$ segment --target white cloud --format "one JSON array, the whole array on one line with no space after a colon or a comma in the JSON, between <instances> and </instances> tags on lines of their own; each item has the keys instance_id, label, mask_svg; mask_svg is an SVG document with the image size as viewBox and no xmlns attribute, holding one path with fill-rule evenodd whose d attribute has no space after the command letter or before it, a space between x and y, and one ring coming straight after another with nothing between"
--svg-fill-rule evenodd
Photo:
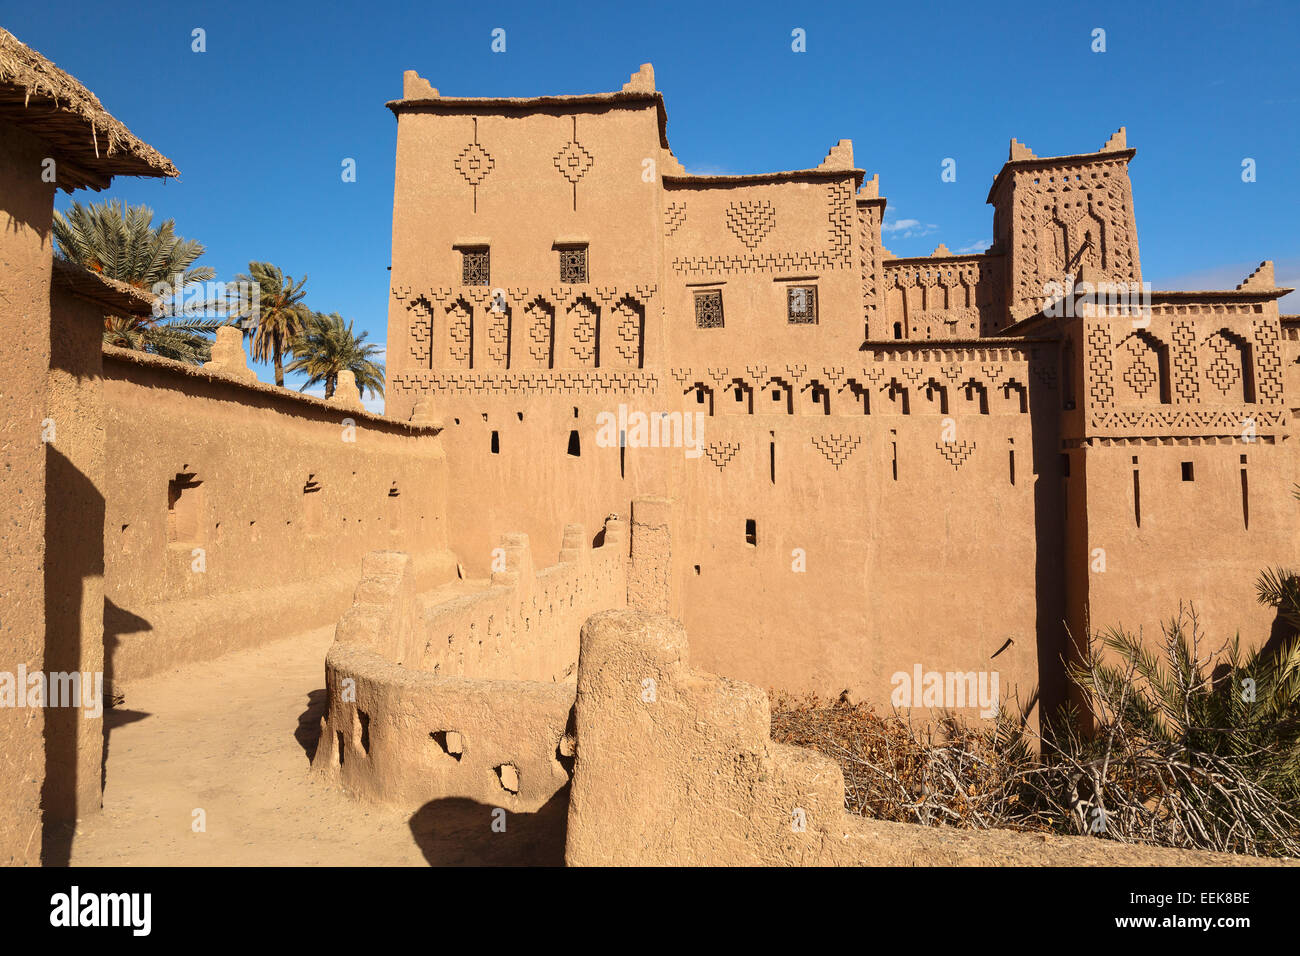
<instances>
[{"instance_id":1,"label":"white cloud","mask_svg":"<svg viewBox=\"0 0 1300 956\"><path fill-rule=\"evenodd\" d=\"M992 239L985 239L971 243L952 251L957 255L965 255L969 254L982 253L988 249L992 244Z\"/></svg>"},{"instance_id":2,"label":"white cloud","mask_svg":"<svg viewBox=\"0 0 1300 956\"><path fill-rule=\"evenodd\" d=\"M929 235L938 229L937 225L923 223L915 219L909 218L883 222L881 229L884 235L907 239Z\"/></svg>"}]
</instances>

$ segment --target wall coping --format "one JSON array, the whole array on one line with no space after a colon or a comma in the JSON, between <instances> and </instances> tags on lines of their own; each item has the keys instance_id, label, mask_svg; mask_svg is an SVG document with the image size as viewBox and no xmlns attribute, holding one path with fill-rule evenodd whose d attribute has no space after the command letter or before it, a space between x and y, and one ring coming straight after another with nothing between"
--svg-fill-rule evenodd
<instances>
[{"instance_id":1,"label":"wall coping","mask_svg":"<svg viewBox=\"0 0 1300 956\"><path fill-rule=\"evenodd\" d=\"M200 381L229 388L236 393L235 400L247 404L253 404L248 399L255 395L263 399L282 401L308 409L344 415L357 421L386 426L415 434L438 435L443 427L438 424L415 424L391 418L352 406L344 405L259 381L243 380L223 372L174 360L149 353L103 344L104 359L157 371L176 378L179 386L184 380ZM285 411L293 412L292 407Z\"/></svg>"}]
</instances>

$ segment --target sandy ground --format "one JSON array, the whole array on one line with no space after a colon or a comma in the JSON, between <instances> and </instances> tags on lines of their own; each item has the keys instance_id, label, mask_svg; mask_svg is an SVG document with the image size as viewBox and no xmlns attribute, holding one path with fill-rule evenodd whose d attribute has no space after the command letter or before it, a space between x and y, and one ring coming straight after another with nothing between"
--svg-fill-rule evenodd
<instances>
[{"instance_id":1,"label":"sandy ground","mask_svg":"<svg viewBox=\"0 0 1300 956\"><path fill-rule=\"evenodd\" d=\"M491 833L489 809L473 805L416 811L362 804L309 774L309 754L314 751L324 700L324 658L334 631L328 627L132 683L120 708L106 711L108 757L103 811L70 827L60 855L73 865L320 865L375 866L484 863L543 864L562 860L564 807L507 835ZM206 832L194 831L195 809L206 812Z\"/></svg>"}]
</instances>

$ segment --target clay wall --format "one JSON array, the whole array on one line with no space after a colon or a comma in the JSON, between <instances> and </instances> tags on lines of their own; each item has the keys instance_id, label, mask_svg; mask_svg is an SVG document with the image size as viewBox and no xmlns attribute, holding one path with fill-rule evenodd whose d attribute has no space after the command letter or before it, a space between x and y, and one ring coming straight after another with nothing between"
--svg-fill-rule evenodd
<instances>
[{"instance_id":1,"label":"clay wall","mask_svg":"<svg viewBox=\"0 0 1300 956\"><path fill-rule=\"evenodd\" d=\"M121 683L182 662L212 658L231 649L303 631L337 619L348 605L363 555L380 544L410 551L421 587L431 587L455 577L455 563L447 548L447 484L445 461L436 428L394 423L338 402L330 403L204 369L107 347L104 359L105 430L108 453L105 480L105 645L109 678Z\"/></svg>"},{"instance_id":2,"label":"clay wall","mask_svg":"<svg viewBox=\"0 0 1300 956\"><path fill-rule=\"evenodd\" d=\"M685 177L665 179L663 192L664 308L668 364L675 366L710 365L738 370L771 355L793 363L825 361L853 353L863 341L861 274L857 266L855 186L859 173L816 170L768 181L729 180L725 177ZM815 288L815 301L798 314L804 321L790 322L790 294ZM705 296L721 297L721 316L700 317L696 299ZM700 328L701 321L721 323L714 327Z\"/></svg>"},{"instance_id":3,"label":"clay wall","mask_svg":"<svg viewBox=\"0 0 1300 956\"><path fill-rule=\"evenodd\" d=\"M904 865L1111 865L1260 865L1257 859L1224 854L1130 846L1095 838L916 826L868 819L844 812L843 775L837 763L814 751L771 741L769 699L758 688L707 673L691 664L686 631L670 617L629 608L598 613L583 626L574 717L576 753L568 811L565 857L567 865Z\"/></svg>"},{"instance_id":4,"label":"clay wall","mask_svg":"<svg viewBox=\"0 0 1300 956\"><path fill-rule=\"evenodd\" d=\"M52 329L50 366L47 381L47 414L53 429L48 445L45 515L46 673L102 674L104 670L104 482L106 463L102 369L103 309L55 285L51 298ZM46 710L46 761L45 812L47 821L69 822L100 807L104 732L102 707L80 708L57 707Z\"/></svg>"},{"instance_id":5,"label":"clay wall","mask_svg":"<svg viewBox=\"0 0 1300 956\"><path fill-rule=\"evenodd\" d=\"M1250 278L1239 293L1157 294L1149 318L1079 318L1068 324L1068 336L1081 345L1076 407L1062 413L1080 514L1086 513L1086 533L1076 521L1078 543L1070 561L1086 564L1073 573L1086 592L1075 618L1089 615L1095 628L1122 624L1158 638L1161 623L1176 613L1182 600L1194 604L1207 640L1214 647L1239 632L1249 647L1268 638L1273 629L1276 613L1255 601L1255 582L1265 566L1295 567L1300 559L1300 503L1292 496L1299 475L1285 388L1287 344L1272 299L1250 301Z\"/></svg>"},{"instance_id":6,"label":"clay wall","mask_svg":"<svg viewBox=\"0 0 1300 956\"><path fill-rule=\"evenodd\" d=\"M50 296L54 184L41 181L42 161L50 154L46 143L5 122L0 125L0 269L5 286L0 305L4 334L0 339L0 362L5 372L0 390L7 410L0 428L0 500L3 504L0 544L0 670L16 674L20 666L33 673L43 667L46 613L44 588L46 475L52 452L42 440L42 422L46 417L46 384L51 358ZM7 783L0 791L0 863L36 864L41 853L40 793L44 776L43 732L45 715L41 709L0 707L0 777Z\"/></svg>"},{"instance_id":7,"label":"clay wall","mask_svg":"<svg viewBox=\"0 0 1300 956\"><path fill-rule=\"evenodd\" d=\"M990 336L1000 331L1006 310L1001 257L982 255L951 257L941 256L886 260L883 265L884 321L872 332L876 339L964 340Z\"/></svg>"},{"instance_id":8,"label":"clay wall","mask_svg":"<svg viewBox=\"0 0 1300 956\"><path fill-rule=\"evenodd\" d=\"M605 526L602 547L592 550L574 525L558 565L535 572L527 539L514 533L503 538L508 563L487 588L457 594L451 587L420 594L411 556L391 550L367 555L352 606L340 620L326 663L328 708L312 767L360 797L417 808L433 800L465 798L513 812L533 812L551 802L568 783L573 748L566 735L573 700L580 624L596 610L626 604L628 532L620 521Z\"/></svg>"}]
</instances>

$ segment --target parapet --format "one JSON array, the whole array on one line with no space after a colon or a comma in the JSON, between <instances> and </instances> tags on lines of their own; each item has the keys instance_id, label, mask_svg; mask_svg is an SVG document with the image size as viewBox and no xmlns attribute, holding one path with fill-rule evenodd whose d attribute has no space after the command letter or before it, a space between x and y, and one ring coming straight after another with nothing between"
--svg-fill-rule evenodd
<instances>
[{"instance_id":1,"label":"parapet","mask_svg":"<svg viewBox=\"0 0 1300 956\"><path fill-rule=\"evenodd\" d=\"M242 343L243 335L239 328L232 326L217 328L215 342L212 348L212 359L203 365L204 369L247 381L257 381L257 375L248 365L247 356Z\"/></svg>"}]
</instances>

